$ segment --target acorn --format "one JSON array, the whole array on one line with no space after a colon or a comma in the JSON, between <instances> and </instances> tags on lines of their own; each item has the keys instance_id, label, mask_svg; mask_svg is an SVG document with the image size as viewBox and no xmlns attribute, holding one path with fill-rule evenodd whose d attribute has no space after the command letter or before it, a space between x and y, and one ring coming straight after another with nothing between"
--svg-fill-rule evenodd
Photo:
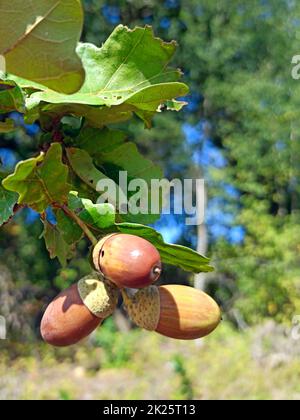
<instances>
[{"instance_id":1,"label":"acorn","mask_svg":"<svg viewBox=\"0 0 300 420\"><path fill-rule=\"evenodd\" d=\"M179 285L158 286L151 286L145 289L139 291L132 296L127 291L123 291L123 298L128 314L135 323L137 325L147 330L156 332L167 337L183 340L191 340L201 338L208 335L216 329L221 320L221 312L219 307L215 301L205 293L190 287Z\"/></svg>"},{"instance_id":2,"label":"acorn","mask_svg":"<svg viewBox=\"0 0 300 420\"><path fill-rule=\"evenodd\" d=\"M127 234L113 234L103 238L95 247L93 253L93 260L96 270L102 274L119 288L129 288L140 289L149 286L158 280L162 271L162 267L160 255L157 249L148 241L140 237Z\"/></svg>"},{"instance_id":3,"label":"acorn","mask_svg":"<svg viewBox=\"0 0 300 420\"><path fill-rule=\"evenodd\" d=\"M111 315L117 306L118 298L118 289L112 285L104 281L100 275L95 272L90 275L85 277L78 282L62 292L52 301L46 310L41 323L41 334L43 338L47 343L57 347L69 346L77 343L92 333L102 322L106 318Z\"/></svg>"}]
</instances>

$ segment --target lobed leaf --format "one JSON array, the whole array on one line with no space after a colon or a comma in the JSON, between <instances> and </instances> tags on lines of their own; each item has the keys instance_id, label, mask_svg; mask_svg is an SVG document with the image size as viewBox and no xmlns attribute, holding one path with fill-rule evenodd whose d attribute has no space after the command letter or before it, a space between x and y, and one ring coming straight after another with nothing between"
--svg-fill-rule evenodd
<instances>
[{"instance_id":1,"label":"lobed leaf","mask_svg":"<svg viewBox=\"0 0 300 420\"><path fill-rule=\"evenodd\" d=\"M3 176L4 175L0 174L0 226L1 226L5 223L13 216L14 212L14 208L17 203L18 195L15 193L8 191L4 189L1 183Z\"/></svg>"},{"instance_id":2,"label":"lobed leaf","mask_svg":"<svg viewBox=\"0 0 300 420\"><path fill-rule=\"evenodd\" d=\"M85 151L78 148L67 148L66 150L68 159L73 170L79 178L89 186L95 190L96 190L98 182L103 179L109 179L95 167L92 157Z\"/></svg>"},{"instance_id":3,"label":"lobed leaf","mask_svg":"<svg viewBox=\"0 0 300 420\"><path fill-rule=\"evenodd\" d=\"M121 171L127 173L127 187L132 180L139 179L146 182L148 189L148 210L146 209L144 214L131 215L130 213L121 215L123 221L133 221L143 223L153 223L159 218L159 214L151 214L151 182L154 178L160 180L163 176L163 172L160 167L141 155L136 145L131 142L125 142L126 136L123 132L106 129L100 130L93 128L84 128L76 140L78 147L82 148L89 152L90 156L93 157L93 162L101 169L101 173L109 175L118 186L119 184L119 175ZM136 191L128 192L128 198L132 197ZM88 173L94 172L91 168ZM115 199L112 203L116 204Z\"/></svg>"},{"instance_id":4,"label":"lobed leaf","mask_svg":"<svg viewBox=\"0 0 300 420\"><path fill-rule=\"evenodd\" d=\"M19 162L13 174L4 179L2 183L6 190L19 193L18 203L28 206L40 213L44 212L48 206L55 202L64 204L67 200L67 195L71 188L67 181L68 179L68 167L62 163L62 148L60 144L54 142L49 149L46 155L42 153L37 157L25 161Z\"/></svg>"},{"instance_id":5,"label":"lobed leaf","mask_svg":"<svg viewBox=\"0 0 300 420\"><path fill-rule=\"evenodd\" d=\"M120 24L114 31L103 46L99 48L91 44L80 44L77 51L84 65L86 76L84 84L79 91L72 95L60 94L49 89L45 89L33 93L27 103L29 110L40 105L42 112L60 115L70 114L85 116L90 125L100 127L115 122L123 121L130 118L134 112L142 118L149 126L153 114L158 110L159 106L167 101L172 101L178 97L184 96L189 92L186 85L178 81L181 76L181 71L169 69L168 65L176 50L175 42L166 43L154 37L152 29L148 27L130 30ZM47 106L43 103L52 104Z\"/></svg>"},{"instance_id":6,"label":"lobed leaf","mask_svg":"<svg viewBox=\"0 0 300 420\"><path fill-rule=\"evenodd\" d=\"M79 136L75 140L76 147L83 149L88 152L90 156L95 157L99 153L108 153L112 151L117 147L122 145L125 141L127 136L123 131L113 130L106 128L100 130L90 127L86 127L81 130Z\"/></svg>"},{"instance_id":7,"label":"lobed leaf","mask_svg":"<svg viewBox=\"0 0 300 420\"><path fill-rule=\"evenodd\" d=\"M47 221L44 221L44 230L41 237L44 237L46 247L50 255L51 260L57 257L60 262L62 266L66 266L68 260L72 255L72 250L70 246L65 241L63 236L61 232L56 225L51 224Z\"/></svg>"},{"instance_id":8,"label":"lobed leaf","mask_svg":"<svg viewBox=\"0 0 300 420\"><path fill-rule=\"evenodd\" d=\"M80 227L60 209L56 209L54 212L56 218L57 224L56 226L60 233L64 241L69 245L73 245L80 241L83 236L83 233Z\"/></svg>"},{"instance_id":9,"label":"lobed leaf","mask_svg":"<svg viewBox=\"0 0 300 420\"><path fill-rule=\"evenodd\" d=\"M90 228L95 229L102 230L106 229L110 227L114 224L115 220L115 209L112 205L107 203L99 204L94 204L91 200L87 199L79 198L78 193L73 191L69 195L69 201L68 199L69 208L77 214Z\"/></svg>"},{"instance_id":10,"label":"lobed leaf","mask_svg":"<svg viewBox=\"0 0 300 420\"><path fill-rule=\"evenodd\" d=\"M0 7L0 53L5 59L6 71L22 78L37 82L52 89L66 93L76 92L82 85L84 78L84 71L80 60L75 50L81 34L83 23L83 12L80 0L33 0L25 2L21 0L1 0Z\"/></svg>"}]
</instances>

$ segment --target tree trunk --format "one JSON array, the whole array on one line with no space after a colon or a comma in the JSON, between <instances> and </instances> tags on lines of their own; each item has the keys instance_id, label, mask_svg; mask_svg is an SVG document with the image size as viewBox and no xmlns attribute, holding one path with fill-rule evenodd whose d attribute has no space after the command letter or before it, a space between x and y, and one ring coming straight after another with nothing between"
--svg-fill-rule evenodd
<instances>
[{"instance_id":1,"label":"tree trunk","mask_svg":"<svg viewBox=\"0 0 300 420\"><path fill-rule=\"evenodd\" d=\"M205 222L201 223L203 224L198 224L197 229L197 251L202 255L206 255L208 250L208 231ZM196 289L201 290L205 290L207 278L207 274L205 273L200 273L195 275L194 281L194 285ZM207 207L207 190L205 184L204 189L205 211ZM200 191L197 191L198 196L200 197Z\"/></svg>"}]
</instances>

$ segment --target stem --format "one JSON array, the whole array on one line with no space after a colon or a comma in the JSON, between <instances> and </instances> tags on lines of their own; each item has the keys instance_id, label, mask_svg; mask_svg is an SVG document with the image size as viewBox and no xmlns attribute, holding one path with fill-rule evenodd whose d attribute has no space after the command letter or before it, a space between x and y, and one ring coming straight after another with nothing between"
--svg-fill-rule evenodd
<instances>
[{"instance_id":1,"label":"stem","mask_svg":"<svg viewBox=\"0 0 300 420\"><path fill-rule=\"evenodd\" d=\"M78 225L82 230L86 236L94 246L96 246L98 242L97 238L94 235L84 222L72 211L65 205L60 205L62 206L56 206L62 209L65 213L68 216L78 224Z\"/></svg>"},{"instance_id":2,"label":"stem","mask_svg":"<svg viewBox=\"0 0 300 420\"><path fill-rule=\"evenodd\" d=\"M126 308L126 306L130 301L130 296L127 290L123 289L121 289L121 293L124 305Z\"/></svg>"}]
</instances>

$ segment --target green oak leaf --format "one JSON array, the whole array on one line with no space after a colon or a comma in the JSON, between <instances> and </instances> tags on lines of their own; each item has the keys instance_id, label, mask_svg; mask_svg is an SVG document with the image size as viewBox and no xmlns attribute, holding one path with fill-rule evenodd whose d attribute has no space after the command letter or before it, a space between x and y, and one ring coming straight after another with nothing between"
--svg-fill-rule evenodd
<instances>
[{"instance_id":1,"label":"green oak leaf","mask_svg":"<svg viewBox=\"0 0 300 420\"><path fill-rule=\"evenodd\" d=\"M93 158L100 152L104 153L108 153L112 151L117 147L122 145L125 141L127 137L126 133L122 131L105 128L101 130L90 127L86 127L81 130L79 136L75 140L76 147L83 149L89 153Z\"/></svg>"},{"instance_id":2,"label":"green oak leaf","mask_svg":"<svg viewBox=\"0 0 300 420\"><path fill-rule=\"evenodd\" d=\"M176 50L176 42L166 43L154 37L152 28L148 27L131 30L124 26L120 25L114 31L102 47L98 48L91 44L80 44L77 51L82 60L86 74L85 82L79 91L72 95L65 95L46 89L35 92L30 96L27 105L29 109L41 105L41 112L61 115L70 114L85 116L89 124L97 127L129 119L134 112L150 124L150 119L162 104L167 101L171 101L188 93L188 89L186 85L178 81L181 76L181 72L167 67Z\"/></svg>"},{"instance_id":3,"label":"green oak leaf","mask_svg":"<svg viewBox=\"0 0 300 420\"><path fill-rule=\"evenodd\" d=\"M23 93L20 87L13 81L0 79L0 113L4 114L13 111L18 111L24 114L25 110L25 98Z\"/></svg>"},{"instance_id":4,"label":"green oak leaf","mask_svg":"<svg viewBox=\"0 0 300 420\"><path fill-rule=\"evenodd\" d=\"M146 182L148 189L148 208L151 209L151 182L154 178L160 180L163 176L163 172L160 167L142 156L134 143L130 142L125 142L126 136L123 132L106 129L100 130L91 127L83 129L76 141L77 146L88 151L94 162L103 174L108 174L118 185L120 171L127 171L127 187L132 180L139 179ZM143 214L132 215L129 213L121 216L123 221L143 223L153 223L159 218L159 214L151 214L150 210ZM128 192L128 198L132 197L136 191Z\"/></svg>"},{"instance_id":5,"label":"green oak leaf","mask_svg":"<svg viewBox=\"0 0 300 420\"><path fill-rule=\"evenodd\" d=\"M0 133L8 133L15 130L16 128L13 120L9 119L7 119L3 122L0 121Z\"/></svg>"},{"instance_id":6,"label":"green oak leaf","mask_svg":"<svg viewBox=\"0 0 300 420\"><path fill-rule=\"evenodd\" d=\"M101 230L107 229L113 225L115 221L115 209L112 205L107 203L99 204L94 204L91 200L82 198L79 197L77 192L72 191L69 195L68 205L70 209L76 213L90 228Z\"/></svg>"},{"instance_id":7,"label":"green oak leaf","mask_svg":"<svg viewBox=\"0 0 300 420\"><path fill-rule=\"evenodd\" d=\"M62 266L66 266L67 262L72 256L72 250L71 248L64 239L63 235L56 225L51 224L47 220L43 222L44 224L44 230L41 236L44 238L47 250L48 250L51 259L55 259L57 257Z\"/></svg>"},{"instance_id":8,"label":"green oak leaf","mask_svg":"<svg viewBox=\"0 0 300 420\"><path fill-rule=\"evenodd\" d=\"M144 225L125 223L115 224L115 229L121 233L130 234L142 237L152 243L158 250L164 263L173 265L183 269L183 270L195 273L206 272L210 272L214 271L213 267L209 265L210 260L189 248L179 245L168 244L164 242L162 235L152 228Z\"/></svg>"},{"instance_id":9,"label":"green oak leaf","mask_svg":"<svg viewBox=\"0 0 300 420\"><path fill-rule=\"evenodd\" d=\"M65 203L67 200L67 195L71 188L67 181L68 177L68 167L62 163L62 148L60 144L54 142L49 149L46 155L42 153L37 157L25 161L19 162L13 174L4 179L2 183L6 190L19 193L19 198L18 203L28 206L40 213L44 212L51 203Z\"/></svg>"},{"instance_id":10,"label":"green oak leaf","mask_svg":"<svg viewBox=\"0 0 300 420\"><path fill-rule=\"evenodd\" d=\"M75 244L80 241L83 235L83 233L80 227L71 219L65 214L63 210L57 209L54 212L56 218L57 224L56 226L60 233L63 239L68 245L72 245Z\"/></svg>"},{"instance_id":11,"label":"green oak leaf","mask_svg":"<svg viewBox=\"0 0 300 420\"><path fill-rule=\"evenodd\" d=\"M110 108L106 107L91 107L86 105L74 104L62 104L42 106L39 110L39 105L32 101L31 97L27 102L28 114L30 118L28 119L29 123L33 123L38 119L40 115L45 115L53 119L62 117L65 115L72 115L80 117L84 117L89 125L94 127L103 128L105 125L121 123L126 121L132 118L135 108L126 104L121 105Z\"/></svg>"},{"instance_id":12,"label":"green oak leaf","mask_svg":"<svg viewBox=\"0 0 300 420\"><path fill-rule=\"evenodd\" d=\"M128 183L137 177L144 180L148 186L148 204L151 209L151 190L150 185L151 179L161 179L162 175L160 168L156 166L150 161L142 157L139 153L135 144L131 143L126 143L120 147L117 147L114 151L106 154L96 154L97 159L93 159L86 151L78 148L67 148L67 154L71 167L80 179L100 194L104 193L109 195L109 191L102 191L96 188L100 180L109 180L113 181L116 188L116 192L117 196L113 195L109 196L109 202L118 208L119 198L118 193L119 171L127 171L127 177ZM149 210L144 214L131 214L130 212L120 215L120 220L129 222L148 223L153 223L159 218L159 214L152 214ZM136 193L134 192L128 194L128 200ZM101 171L96 167L94 162L97 162ZM108 178L105 173L109 174Z\"/></svg>"},{"instance_id":13,"label":"green oak leaf","mask_svg":"<svg viewBox=\"0 0 300 420\"><path fill-rule=\"evenodd\" d=\"M154 179L160 180L163 176L163 172L159 166L154 164L152 161L143 157L138 150L137 145L131 142L127 142L106 153L99 152L94 159L98 167L101 168L103 172L109 174L112 179L118 184L120 171L124 171L127 172L127 186L129 187L131 181L138 179L146 182L148 193L148 209L145 214L137 214L133 215L129 213L122 215L122 219L129 222L148 223L153 223L160 217L160 213L156 214L151 214L151 196L152 198L151 181ZM136 190L132 192L128 191L128 200L137 192ZM161 199L161 193L158 198Z\"/></svg>"},{"instance_id":14,"label":"green oak leaf","mask_svg":"<svg viewBox=\"0 0 300 420\"><path fill-rule=\"evenodd\" d=\"M0 173L0 226L1 226L5 223L13 216L14 212L13 213L14 208L17 203L18 195L15 193L8 191L4 189L1 183L2 178L3 179L4 175Z\"/></svg>"},{"instance_id":15,"label":"green oak leaf","mask_svg":"<svg viewBox=\"0 0 300 420\"><path fill-rule=\"evenodd\" d=\"M166 109L170 111L174 111L178 112L182 110L184 107L185 106L189 104L186 102L174 100L172 101L168 101L165 103Z\"/></svg>"},{"instance_id":16,"label":"green oak leaf","mask_svg":"<svg viewBox=\"0 0 300 420\"><path fill-rule=\"evenodd\" d=\"M78 148L67 148L66 150L68 159L73 170L80 179L84 182L90 187L96 190L98 182L103 179L109 179L95 167L92 157L85 151Z\"/></svg>"},{"instance_id":17,"label":"green oak leaf","mask_svg":"<svg viewBox=\"0 0 300 420\"><path fill-rule=\"evenodd\" d=\"M54 90L66 93L73 93L81 87L84 79L84 73L81 62L75 51L82 31L83 19L83 12L80 0L33 0L25 2L21 0L1 0L0 7L0 54L5 58L6 72L40 83Z\"/></svg>"},{"instance_id":18,"label":"green oak leaf","mask_svg":"<svg viewBox=\"0 0 300 420\"><path fill-rule=\"evenodd\" d=\"M108 174L117 184L120 171L127 171L129 180L139 178L144 180L150 185L151 180L156 179L161 179L163 176L163 172L160 167L142 156L138 150L137 146L132 142L125 142L126 138L126 134L121 131L105 129L101 130L89 127L82 130L76 141L78 147L87 151L104 174Z\"/></svg>"},{"instance_id":19,"label":"green oak leaf","mask_svg":"<svg viewBox=\"0 0 300 420\"><path fill-rule=\"evenodd\" d=\"M114 184L117 188L113 180L112 180L106 176L96 167L92 158L86 151L78 148L67 148L66 150L68 159L71 166L74 172L87 186L96 191L98 196L107 191L99 191L97 188L99 180L104 180ZM110 203L115 204L116 195L108 196Z\"/></svg>"},{"instance_id":20,"label":"green oak leaf","mask_svg":"<svg viewBox=\"0 0 300 420\"><path fill-rule=\"evenodd\" d=\"M161 179L163 176L163 172L159 166L154 164L151 160L144 158L140 153L135 143L127 142L108 152L98 152L94 158L97 166L101 167L104 173L109 173L112 178L117 182L119 174L119 171L127 171L128 175L128 180L139 178L145 180L149 186L152 179Z\"/></svg>"}]
</instances>

